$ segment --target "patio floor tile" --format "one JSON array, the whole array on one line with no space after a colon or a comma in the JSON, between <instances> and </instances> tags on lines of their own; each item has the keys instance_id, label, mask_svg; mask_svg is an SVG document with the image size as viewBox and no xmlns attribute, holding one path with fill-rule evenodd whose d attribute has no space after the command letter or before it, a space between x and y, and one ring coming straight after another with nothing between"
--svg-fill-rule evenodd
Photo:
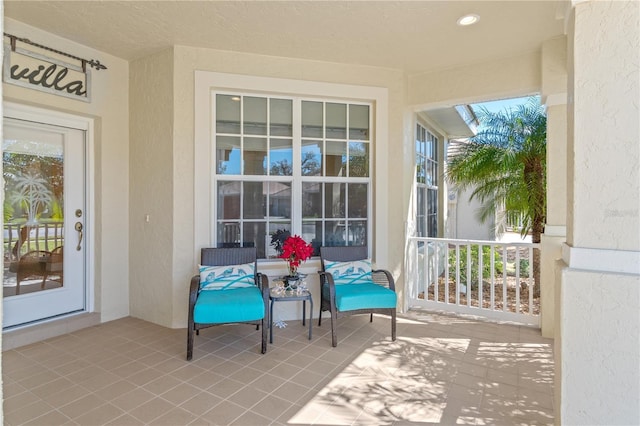
<instances>
[{"instance_id":1,"label":"patio floor tile","mask_svg":"<svg viewBox=\"0 0 640 426\"><path fill-rule=\"evenodd\" d=\"M308 341L308 329L291 320L286 328L274 330L274 341L261 356L257 329L243 325L208 328L195 337L193 361L186 361L186 331L168 329L139 319L125 318L30 345L3 352L4 410L5 424L180 425L192 424L283 425L323 424L342 425L476 424L533 425L554 423L554 373L553 340L542 338L539 330L517 325L491 323L462 317L415 310L398 318L397 341L390 341L389 318L376 315L372 324L367 314L338 320L338 347L331 347L330 319L324 318L321 328L313 321L313 339Z\"/></svg>"}]
</instances>

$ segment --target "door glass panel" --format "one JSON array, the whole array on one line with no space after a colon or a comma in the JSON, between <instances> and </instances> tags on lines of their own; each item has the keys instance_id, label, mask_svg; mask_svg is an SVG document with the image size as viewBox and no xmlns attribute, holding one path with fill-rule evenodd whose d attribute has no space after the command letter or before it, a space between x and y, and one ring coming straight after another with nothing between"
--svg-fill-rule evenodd
<instances>
[{"instance_id":1,"label":"door glass panel","mask_svg":"<svg viewBox=\"0 0 640 426\"><path fill-rule=\"evenodd\" d=\"M14 137L4 137L3 142L3 175L5 183L4 194L4 253L3 296L7 297L61 287L64 285L63 256L64 234L64 145L61 135L43 132L37 139Z\"/></svg>"}]
</instances>

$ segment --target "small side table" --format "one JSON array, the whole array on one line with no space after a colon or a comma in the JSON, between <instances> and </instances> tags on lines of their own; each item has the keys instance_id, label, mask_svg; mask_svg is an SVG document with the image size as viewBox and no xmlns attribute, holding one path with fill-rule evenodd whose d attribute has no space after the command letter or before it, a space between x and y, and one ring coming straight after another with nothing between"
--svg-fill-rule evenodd
<instances>
[{"instance_id":1,"label":"small side table","mask_svg":"<svg viewBox=\"0 0 640 426\"><path fill-rule=\"evenodd\" d=\"M289 290L282 292L277 292L272 288L269 293L270 305L270 319L269 332L270 336L269 340L272 345L273 341L273 310L274 302L285 301L303 301L303 306L302 325L305 326L306 306L306 301L309 301L310 305L309 326L309 340L312 340L312 325L313 303L311 293L307 290L299 293L295 290Z\"/></svg>"}]
</instances>

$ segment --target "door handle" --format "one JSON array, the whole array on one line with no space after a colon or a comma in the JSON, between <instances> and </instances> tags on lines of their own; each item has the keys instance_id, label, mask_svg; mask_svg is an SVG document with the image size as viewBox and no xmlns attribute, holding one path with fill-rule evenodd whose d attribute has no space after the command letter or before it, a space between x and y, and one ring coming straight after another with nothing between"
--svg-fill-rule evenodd
<instances>
[{"instance_id":1,"label":"door handle","mask_svg":"<svg viewBox=\"0 0 640 426\"><path fill-rule=\"evenodd\" d=\"M78 231L79 235L78 246L77 244L76 250L79 251L81 250L81 245L83 237L83 226L81 222L76 222L75 226L75 230Z\"/></svg>"}]
</instances>

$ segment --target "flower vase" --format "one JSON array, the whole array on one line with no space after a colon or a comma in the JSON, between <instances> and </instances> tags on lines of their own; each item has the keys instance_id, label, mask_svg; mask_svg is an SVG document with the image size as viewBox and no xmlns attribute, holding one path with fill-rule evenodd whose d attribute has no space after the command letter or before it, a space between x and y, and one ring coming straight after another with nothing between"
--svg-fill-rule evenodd
<instances>
[{"instance_id":1,"label":"flower vase","mask_svg":"<svg viewBox=\"0 0 640 426\"><path fill-rule=\"evenodd\" d=\"M300 278L298 274L294 274L296 275L289 275L285 277L284 278L285 284L285 288L293 290L297 289Z\"/></svg>"}]
</instances>

